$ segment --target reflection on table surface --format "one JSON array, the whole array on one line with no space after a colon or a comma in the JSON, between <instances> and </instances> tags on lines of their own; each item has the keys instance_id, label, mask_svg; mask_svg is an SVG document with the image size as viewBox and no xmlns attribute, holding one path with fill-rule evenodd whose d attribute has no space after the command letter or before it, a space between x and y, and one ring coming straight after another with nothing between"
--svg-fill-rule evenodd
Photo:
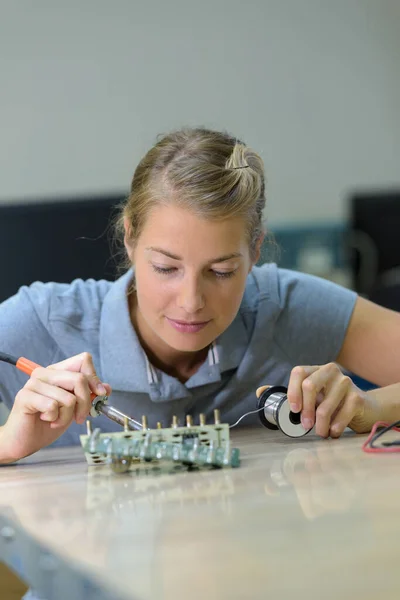
<instances>
[{"instance_id":1,"label":"reflection on table surface","mask_svg":"<svg viewBox=\"0 0 400 600\"><path fill-rule=\"evenodd\" d=\"M385 592L385 598L397 598L397 556L400 528L397 517L400 498L399 467L400 455L366 455L360 448L365 438L348 433L338 440L322 440L309 436L292 441L279 433L257 428L233 432L233 444L241 449L242 464L239 469L166 473L156 467L118 476L103 466L87 468L80 448L42 451L17 465L0 469L0 512L7 511L26 531L55 552L76 563L119 591L135 598L174 598L178 595L192 598L285 598L294 593L312 598L375 598Z\"/></svg>"}]
</instances>

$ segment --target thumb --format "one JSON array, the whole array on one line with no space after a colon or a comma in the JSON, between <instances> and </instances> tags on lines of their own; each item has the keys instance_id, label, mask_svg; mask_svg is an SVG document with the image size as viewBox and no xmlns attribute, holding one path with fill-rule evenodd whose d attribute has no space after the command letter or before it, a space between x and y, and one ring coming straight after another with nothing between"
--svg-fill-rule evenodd
<instances>
[{"instance_id":1,"label":"thumb","mask_svg":"<svg viewBox=\"0 0 400 600\"><path fill-rule=\"evenodd\" d=\"M256 395L258 399L259 398L263 392L267 389L268 389L273 386L267 385L259 387L256 391Z\"/></svg>"}]
</instances>

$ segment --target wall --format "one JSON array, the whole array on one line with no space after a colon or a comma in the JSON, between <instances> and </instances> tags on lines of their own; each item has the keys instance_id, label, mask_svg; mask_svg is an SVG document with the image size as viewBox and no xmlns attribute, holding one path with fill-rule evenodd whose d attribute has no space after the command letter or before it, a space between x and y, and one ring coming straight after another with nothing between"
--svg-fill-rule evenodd
<instances>
[{"instance_id":1,"label":"wall","mask_svg":"<svg viewBox=\"0 0 400 600\"><path fill-rule=\"evenodd\" d=\"M346 212L341 198L353 187L399 183L400 135L400 72L400 7L398 0L265 0L138 1L74 0L64 3L47 0L2 0L0 24L0 202L63 194L127 189L134 166L158 133L186 124L225 128L244 138L261 153L267 166L270 223L342 222Z\"/></svg>"}]
</instances>

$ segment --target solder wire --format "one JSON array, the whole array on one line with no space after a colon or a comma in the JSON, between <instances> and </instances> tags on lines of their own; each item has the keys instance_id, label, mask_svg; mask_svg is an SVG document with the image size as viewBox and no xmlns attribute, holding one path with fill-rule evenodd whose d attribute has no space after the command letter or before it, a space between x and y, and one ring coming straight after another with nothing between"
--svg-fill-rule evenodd
<instances>
[{"instance_id":1,"label":"solder wire","mask_svg":"<svg viewBox=\"0 0 400 600\"><path fill-rule=\"evenodd\" d=\"M237 426L240 422L244 418L249 415L254 414L266 409L268 407L272 405L277 401L275 399L267 403L263 406L255 410L251 411L248 412L244 414L233 424L229 426L230 429Z\"/></svg>"}]
</instances>

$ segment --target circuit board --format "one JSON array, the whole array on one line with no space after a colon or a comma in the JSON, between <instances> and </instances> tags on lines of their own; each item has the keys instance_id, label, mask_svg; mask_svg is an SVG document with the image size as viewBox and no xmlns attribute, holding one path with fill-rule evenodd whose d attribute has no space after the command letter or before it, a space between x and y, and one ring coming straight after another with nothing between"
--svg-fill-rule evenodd
<instances>
[{"instance_id":1,"label":"circuit board","mask_svg":"<svg viewBox=\"0 0 400 600\"><path fill-rule=\"evenodd\" d=\"M142 464L147 466L151 463L160 464L165 464L190 468L207 468L238 467L240 463L238 448L231 448L229 430L229 425L222 423L193 425L189 417L186 427L180 427L176 425L168 428L144 429L139 431L125 429L119 432L109 433L101 433L100 428L81 436L80 439L88 464L92 466L99 465L109 465L114 472L123 473L136 468Z\"/></svg>"}]
</instances>

